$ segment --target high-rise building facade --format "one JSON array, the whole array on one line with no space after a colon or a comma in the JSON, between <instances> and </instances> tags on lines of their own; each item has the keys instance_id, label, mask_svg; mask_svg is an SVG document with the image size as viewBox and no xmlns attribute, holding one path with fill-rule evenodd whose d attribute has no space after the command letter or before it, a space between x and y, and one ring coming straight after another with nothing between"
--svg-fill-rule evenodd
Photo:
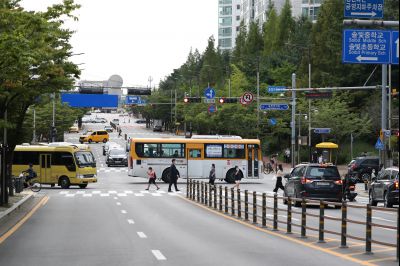
<instances>
[{"instance_id":1,"label":"high-rise building facade","mask_svg":"<svg viewBox=\"0 0 400 266\"><path fill-rule=\"evenodd\" d=\"M310 17L313 22L315 22L317 19L318 14L321 6L324 0L302 0L301 7L301 11L303 16Z\"/></svg>"},{"instance_id":2,"label":"high-rise building facade","mask_svg":"<svg viewBox=\"0 0 400 266\"><path fill-rule=\"evenodd\" d=\"M235 45L235 41L238 31L239 33L239 28L241 20L241 0L219 0L218 17L218 45L221 50L232 50Z\"/></svg>"}]
</instances>

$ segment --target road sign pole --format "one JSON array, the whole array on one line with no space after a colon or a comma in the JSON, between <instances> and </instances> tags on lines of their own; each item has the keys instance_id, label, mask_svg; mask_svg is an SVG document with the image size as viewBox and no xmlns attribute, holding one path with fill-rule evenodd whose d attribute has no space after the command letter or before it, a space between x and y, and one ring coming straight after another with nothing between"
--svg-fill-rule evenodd
<instances>
[{"instance_id":1,"label":"road sign pole","mask_svg":"<svg viewBox=\"0 0 400 266\"><path fill-rule=\"evenodd\" d=\"M296 122L295 124L296 105L296 90L292 90L292 109L291 136L291 165L293 169L295 165L295 147L296 141L295 143L296 138L295 134L295 130ZM292 75L292 88L295 89L296 87L296 75L294 72Z\"/></svg>"},{"instance_id":2,"label":"road sign pole","mask_svg":"<svg viewBox=\"0 0 400 266\"><path fill-rule=\"evenodd\" d=\"M387 110L388 106L387 95L387 65L383 63L382 68L382 104L381 109L382 107L381 114L381 129L386 131L387 127ZM385 138L384 136L383 141L384 147L382 151L382 163L385 168L386 168L386 151Z\"/></svg>"}]
</instances>

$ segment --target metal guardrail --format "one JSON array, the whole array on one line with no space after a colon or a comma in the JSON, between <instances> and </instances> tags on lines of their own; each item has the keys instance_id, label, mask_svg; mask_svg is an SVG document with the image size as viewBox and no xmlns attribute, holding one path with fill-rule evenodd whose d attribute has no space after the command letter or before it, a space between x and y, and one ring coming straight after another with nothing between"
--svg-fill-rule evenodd
<instances>
[{"instance_id":1,"label":"metal guardrail","mask_svg":"<svg viewBox=\"0 0 400 266\"><path fill-rule=\"evenodd\" d=\"M330 234L340 236L340 247L347 247L347 239L352 239L360 241L365 241L365 254L372 254L372 243L395 248L397 260L399 259L399 208L395 209L391 209L378 207L373 207L369 204L365 206L353 205L343 201L342 203L324 201L310 200L303 198L279 197L275 194L274 196L270 196L265 193L261 195L254 191L250 194L248 190L244 190L244 201L242 198L242 193L240 189L234 190L233 188L229 191L228 187L214 186L201 181L189 179L187 185L187 198L207 206L225 214L242 219L244 213L244 221L251 222L266 227L268 221L272 222L272 229L278 231L279 224L286 224L286 234L292 234L292 227L300 227L301 238L307 238L307 230L318 232L318 243L325 243L325 234ZM396 238L397 244L388 243L372 239L372 230L374 227L395 230L397 233ZM392 226L380 224L372 222L372 215L374 210L391 213L397 213L397 226ZM360 221L348 219L348 208L361 209L366 209L366 221ZM347 230L349 224L355 224L365 226L365 237L360 237L349 234ZM341 208L341 218L328 216L325 216L325 205L333 205ZM325 229L325 220L337 221L341 223L340 231L333 231ZM306 206L308 203L319 204L319 214L313 214L306 211ZM319 219L319 228L307 226L307 216L314 217ZM278 198L287 202L287 209L278 208ZM301 216L301 220L300 224L293 222L293 214L297 214ZM285 212L287 217L287 221L279 220L279 212ZM292 210L293 205L300 202L301 211ZM273 207L267 206L267 198L273 198ZM272 218L267 216L267 210L272 210ZM259 209L261 209L261 215L257 214ZM261 199L261 206L259 203Z\"/></svg>"}]
</instances>

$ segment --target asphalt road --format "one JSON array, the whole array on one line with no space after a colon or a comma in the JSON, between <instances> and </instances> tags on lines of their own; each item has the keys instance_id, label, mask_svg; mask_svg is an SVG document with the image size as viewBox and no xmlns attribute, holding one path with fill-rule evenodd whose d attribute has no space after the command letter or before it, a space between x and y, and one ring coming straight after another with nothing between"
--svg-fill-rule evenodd
<instances>
[{"instance_id":1,"label":"asphalt road","mask_svg":"<svg viewBox=\"0 0 400 266\"><path fill-rule=\"evenodd\" d=\"M42 191L48 198L25 224L0 245L0 265L170 265L322 265L357 265L362 261L348 256L343 256L333 248L322 248L306 241L261 229L251 225L246 225L226 216L212 212L185 199L186 180L181 180L179 186L183 193L167 193L167 184L160 184L161 190L144 191L147 186L147 179L128 177L126 167L106 167L101 153L103 144L91 144L98 163L98 183L89 185L87 189L71 188L67 190L45 187ZM130 123L121 123L123 133L127 133L130 137L148 137L171 136L166 133L155 133L146 129L144 125L135 124L131 119ZM274 183L272 175L260 180L244 182L241 189L260 192L271 191ZM393 215L375 212L375 221L390 225L397 221ZM388 230L374 231L374 237L388 241L395 239L395 233ZM359 209L349 212L351 219L365 221L365 212ZM362 236L366 235L361 227L349 227L349 232ZM111 133L110 140L125 145L124 138L118 138L117 133ZM77 143L79 134L66 134L66 141ZM340 218L340 210L328 209L326 215ZM340 224L327 222L327 230L331 227L340 230ZM309 219L307 225L317 227L318 223L317 219ZM384 260L382 265L398 265L392 260ZM102 129L104 125L86 125L93 129ZM307 212L318 213L318 208L308 207ZM98 115L111 120L116 115ZM394 256L393 249L388 249L388 256ZM299 222L300 216L294 215L294 222ZM280 213L280 219L284 220L286 213ZM279 207L287 207L280 202ZM357 205L366 205L358 201ZM333 238L337 236L326 236Z\"/></svg>"}]
</instances>

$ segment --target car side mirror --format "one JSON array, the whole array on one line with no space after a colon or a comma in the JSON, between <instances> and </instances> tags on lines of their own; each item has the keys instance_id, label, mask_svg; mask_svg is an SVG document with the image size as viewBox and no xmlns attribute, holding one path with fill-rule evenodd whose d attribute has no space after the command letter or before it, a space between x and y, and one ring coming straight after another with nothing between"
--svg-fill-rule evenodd
<instances>
[{"instance_id":1,"label":"car side mirror","mask_svg":"<svg viewBox=\"0 0 400 266\"><path fill-rule=\"evenodd\" d=\"M285 174L284 177L286 179L290 179L291 178L290 174Z\"/></svg>"}]
</instances>

